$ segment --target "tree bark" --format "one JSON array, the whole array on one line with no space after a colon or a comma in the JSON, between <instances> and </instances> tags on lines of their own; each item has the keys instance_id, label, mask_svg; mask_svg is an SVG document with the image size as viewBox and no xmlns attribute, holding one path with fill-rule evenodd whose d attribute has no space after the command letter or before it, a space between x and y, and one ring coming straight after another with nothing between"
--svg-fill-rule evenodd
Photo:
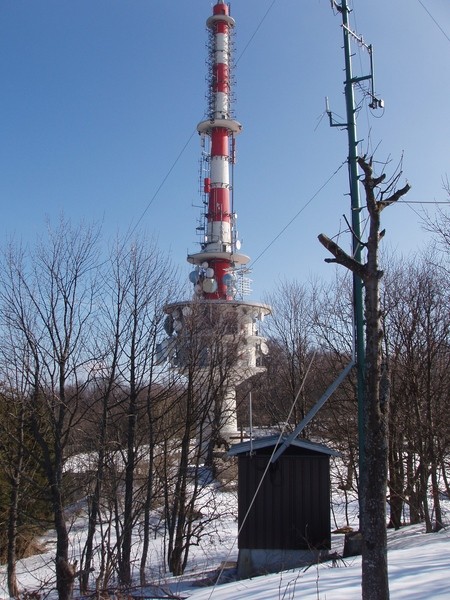
<instances>
[{"instance_id":1,"label":"tree bark","mask_svg":"<svg viewBox=\"0 0 450 600\"><path fill-rule=\"evenodd\" d=\"M13 468L10 497L10 507L8 517L8 533L7 556L7 573L8 593L11 598L19 598L19 593L16 572L19 507L21 483L24 455L24 417L25 413L23 404L21 404L17 435L18 441L18 446L17 461Z\"/></svg>"},{"instance_id":2,"label":"tree bark","mask_svg":"<svg viewBox=\"0 0 450 600\"><path fill-rule=\"evenodd\" d=\"M360 526L363 539L362 560L362 600L389 600L389 590L387 555L386 510L386 498L388 467L388 432L389 380L387 372L382 370L382 343L383 335L380 306L379 282L382 276L378 263L378 255L380 235L380 214L383 209L396 201L409 190L409 185L395 192L388 198L377 201L375 191L385 177L373 178L372 161L366 161L365 157L357 160L365 176L363 181L369 218L369 237L365 246L367 250L367 262L363 265L353 259L334 242L321 233L319 240L335 257L327 260L342 265L361 278L365 289L365 332L366 336L365 355L364 426L364 452L363 471L360 475Z\"/></svg>"}]
</instances>

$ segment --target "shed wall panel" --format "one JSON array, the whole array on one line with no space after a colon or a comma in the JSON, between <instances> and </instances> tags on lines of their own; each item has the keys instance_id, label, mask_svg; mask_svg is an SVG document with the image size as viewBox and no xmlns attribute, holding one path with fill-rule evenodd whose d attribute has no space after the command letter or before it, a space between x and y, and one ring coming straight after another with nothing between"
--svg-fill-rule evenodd
<instances>
[{"instance_id":1,"label":"shed wall panel","mask_svg":"<svg viewBox=\"0 0 450 600\"><path fill-rule=\"evenodd\" d=\"M282 456L275 464L270 466L240 533L238 543L240 548L269 549L292 549L330 548L330 489L328 456L316 454L315 456ZM239 526L240 528L268 463L268 457L263 455L239 456Z\"/></svg>"}]
</instances>

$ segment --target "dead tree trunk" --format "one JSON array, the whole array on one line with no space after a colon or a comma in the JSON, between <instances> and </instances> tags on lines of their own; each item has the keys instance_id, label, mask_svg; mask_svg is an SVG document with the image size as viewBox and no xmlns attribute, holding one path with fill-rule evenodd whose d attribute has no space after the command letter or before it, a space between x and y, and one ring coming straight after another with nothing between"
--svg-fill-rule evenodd
<instances>
[{"instance_id":1,"label":"dead tree trunk","mask_svg":"<svg viewBox=\"0 0 450 600\"><path fill-rule=\"evenodd\" d=\"M382 276L378 263L379 240L384 234L380 229L380 215L383 208L395 202L409 190L408 184L385 199L384 197L396 182L398 177L384 191L376 191L386 176L373 177L372 161L367 161L364 156L357 161L365 176L363 180L369 217L369 240L363 244L366 250L367 259L365 265L357 262L330 239L321 234L318 239L333 255L335 259L325 259L329 262L335 262L344 266L363 280L365 292L365 332L366 336L365 355L364 426L364 458L365 472L360 474L360 519L363 542L362 559L362 600L388 600L389 594L387 559L386 514L386 494L388 470L388 404L389 397L388 374L384 371L382 361L382 341L383 335L380 305L379 283Z\"/></svg>"}]
</instances>

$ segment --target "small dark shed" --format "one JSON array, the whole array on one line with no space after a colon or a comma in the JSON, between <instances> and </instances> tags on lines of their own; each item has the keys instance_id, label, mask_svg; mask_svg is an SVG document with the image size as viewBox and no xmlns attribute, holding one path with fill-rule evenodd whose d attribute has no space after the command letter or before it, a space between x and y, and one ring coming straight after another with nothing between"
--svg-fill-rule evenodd
<instances>
[{"instance_id":1,"label":"small dark shed","mask_svg":"<svg viewBox=\"0 0 450 600\"><path fill-rule=\"evenodd\" d=\"M325 446L300 439L294 439L277 459L268 466L276 445L280 446L284 440L275 435L235 445L229 450L229 454L238 457L238 518L240 531L238 540L239 554L238 570L241 576L248 576L260 572L274 571L306 563L316 558L319 551L327 551L331 545L330 506L331 498L329 457L338 454ZM267 468L267 474L260 482Z\"/></svg>"}]
</instances>

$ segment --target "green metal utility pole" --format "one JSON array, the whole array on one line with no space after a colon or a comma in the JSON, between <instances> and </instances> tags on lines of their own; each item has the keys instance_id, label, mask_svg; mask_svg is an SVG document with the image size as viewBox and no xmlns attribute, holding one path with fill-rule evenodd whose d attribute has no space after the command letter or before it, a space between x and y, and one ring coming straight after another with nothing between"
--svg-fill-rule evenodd
<instances>
[{"instance_id":1,"label":"green metal utility pole","mask_svg":"<svg viewBox=\"0 0 450 600\"><path fill-rule=\"evenodd\" d=\"M353 258L360 263L362 258L361 227L361 209L359 189L358 158L358 143L356 123L356 112L354 88L355 84L365 80L371 80L371 108L382 107L382 102L375 97L373 91L373 78L372 47L365 44L349 27L349 15L350 11L347 0L341 0L340 6L336 0L332 0L332 4L342 16L342 25L344 42L345 68L346 123L335 123L327 104L327 110L332 127L346 127L348 135L348 162L351 205L352 250ZM353 273L353 306L354 328L354 348L357 371L358 430L359 434L359 458L360 490L365 471L365 458L364 411L365 379L365 347L364 322L363 282L357 275ZM370 58L371 75L354 77L352 70L351 38L353 38L368 50Z\"/></svg>"},{"instance_id":2,"label":"green metal utility pole","mask_svg":"<svg viewBox=\"0 0 450 600\"><path fill-rule=\"evenodd\" d=\"M348 160L351 208L352 244L353 258L361 264L361 209L359 189L358 158L358 144L356 122L356 113L354 93L354 84L361 78L354 78L352 71L350 32L348 22L349 10L346 0L342 0L342 24L344 41L345 69L346 76L345 90L348 142L349 149ZM357 373L358 425L359 437L359 462L360 484L364 475L365 467L364 446L365 442L364 429L364 401L365 357L364 320L363 297L363 282L357 275L353 273L353 287L355 346Z\"/></svg>"}]
</instances>

